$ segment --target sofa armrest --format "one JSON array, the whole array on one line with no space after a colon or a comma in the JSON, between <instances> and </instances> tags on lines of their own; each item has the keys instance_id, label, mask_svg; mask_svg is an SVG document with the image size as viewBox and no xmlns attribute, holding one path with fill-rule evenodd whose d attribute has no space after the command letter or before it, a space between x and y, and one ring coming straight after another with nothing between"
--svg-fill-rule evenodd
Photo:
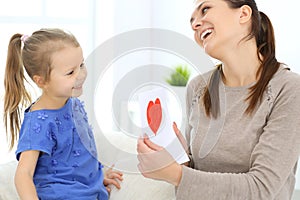
<instances>
[{"instance_id":1,"label":"sofa armrest","mask_svg":"<svg viewBox=\"0 0 300 200\"><path fill-rule=\"evenodd\" d=\"M14 176L17 165L17 161L10 161L10 162L2 164L0 164L0 200L17 200L19 199L15 188L14 181Z\"/></svg>"}]
</instances>

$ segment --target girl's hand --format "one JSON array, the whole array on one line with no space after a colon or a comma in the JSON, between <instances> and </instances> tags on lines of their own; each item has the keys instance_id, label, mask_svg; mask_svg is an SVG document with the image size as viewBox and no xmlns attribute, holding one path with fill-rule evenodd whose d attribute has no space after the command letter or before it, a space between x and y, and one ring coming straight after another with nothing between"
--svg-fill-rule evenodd
<instances>
[{"instance_id":1,"label":"girl's hand","mask_svg":"<svg viewBox=\"0 0 300 200\"><path fill-rule=\"evenodd\" d=\"M111 168L109 168L105 173L103 183L106 188L109 194L111 191L111 187L109 186L113 185L118 189L122 188L121 187L119 181L123 181L123 173L118 171L116 171Z\"/></svg>"},{"instance_id":2,"label":"girl's hand","mask_svg":"<svg viewBox=\"0 0 300 200\"><path fill-rule=\"evenodd\" d=\"M144 138L139 138L137 146L138 158L139 162L138 167L140 171L144 177L159 180L163 180L168 182L176 186L178 186L180 182L181 178L182 170L182 166L178 164L168 152L162 147L151 142L148 137Z\"/></svg>"}]
</instances>

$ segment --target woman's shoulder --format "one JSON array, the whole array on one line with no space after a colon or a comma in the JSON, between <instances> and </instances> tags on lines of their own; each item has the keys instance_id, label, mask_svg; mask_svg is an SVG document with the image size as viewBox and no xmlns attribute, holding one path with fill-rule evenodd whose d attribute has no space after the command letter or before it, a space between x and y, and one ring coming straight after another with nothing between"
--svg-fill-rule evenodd
<instances>
[{"instance_id":1,"label":"woman's shoulder","mask_svg":"<svg viewBox=\"0 0 300 200\"><path fill-rule=\"evenodd\" d=\"M298 73L294 72L286 65L282 64L271 80L270 83L276 86L281 88L284 87L292 87L299 88L300 80L300 76Z\"/></svg>"},{"instance_id":2,"label":"woman's shoulder","mask_svg":"<svg viewBox=\"0 0 300 200\"><path fill-rule=\"evenodd\" d=\"M198 75L193 78L192 78L187 87L187 91L186 96L187 94L186 98L191 101L194 102L198 101L201 96L203 96L204 93L206 89L206 87L210 78L210 77L214 70L210 70L210 71Z\"/></svg>"},{"instance_id":3,"label":"woman's shoulder","mask_svg":"<svg viewBox=\"0 0 300 200\"><path fill-rule=\"evenodd\" d=\"M294 72L286 65L282 64L279 68L278 70L270 81L269 84L269 88L273 89L272 90L276 95L289 93L292 94L299 95L300 97L300 76L298 73Z\"/></svg>"},{"instance_id":4,"label":"woman's shoulder","mask_svg":"<svg viewBox=\"0 0 300 200\"><path fill-rule=\"evenodd\" d=\"M197 88L205 88L207 85L212 74L215 70L216 69L212 69L212 70L206 72L202 74L200 74L191 79L191 80L188 85L188 87Z\"/></svg>"}]
</instances>

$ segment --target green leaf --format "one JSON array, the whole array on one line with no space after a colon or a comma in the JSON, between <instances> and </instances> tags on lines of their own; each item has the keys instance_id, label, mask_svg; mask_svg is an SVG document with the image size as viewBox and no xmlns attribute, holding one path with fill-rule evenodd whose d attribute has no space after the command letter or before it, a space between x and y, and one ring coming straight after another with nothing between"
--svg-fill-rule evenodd
<instances>
[{"instance_id":1,"label":"green leaf","mask_svg":"<svg viewBox=\"0 0 300 200\"><path fill-rule=\"evenodd\" d=\"M189 79L190 75L190 71L187 65L176 65L175 68L174 72L170 74L170 76L167 80L166 78L167 83L168 83L173 86L186 86L187 83Z\"/></svg>"}]
</instances>

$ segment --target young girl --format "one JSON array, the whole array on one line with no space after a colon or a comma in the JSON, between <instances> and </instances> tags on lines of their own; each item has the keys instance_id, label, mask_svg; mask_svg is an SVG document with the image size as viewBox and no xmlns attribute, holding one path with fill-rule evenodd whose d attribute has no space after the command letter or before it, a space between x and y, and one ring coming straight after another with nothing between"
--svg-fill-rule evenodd
<instances>
[{"instance_id":1,"label":"young girl","mask_svg":"<svg viewBox=\"0 0 300 200\"><path fill-rule=\"evenodd\" d=\"M76 98L82 94L82 87L87 75L81 47L73 35L59 29L42 29L29 36L18 34L13 35L9 43L5 77L5 93L4 120L7 132L10 132L11 138L10 149L14 146L15 139L19 136L19 140L16 155L19 161L15 176L15 183L20 199L43 199L47 200L56 199L67 199L104 200L108 199L109 185L114 184L118 189L120 186L117 180L122 180L122 174L109 170L105 178L102 172L102 166L98 161L92 132L88 123L86 113L81 102ZM24 82L25 78L23 66L30 77L42 91L41 96L25 110L24 120L20 128L20 114L22 107L31 101L30 95L25 88Z\"/></svg>"},{"instance_id":2,"label":"young girl","mask_svg":"<svg viewBox=\"0 0 300 200\"><path fill-rule=\"evenodd\" d=\"M148 139L140 139L137 146L140 171L147 177L167 181L177 186L176 195L177 200L187 199L192 200L202 199L217 200L287 200L291 198L295 184L295 176L300 150L300 117L299 113L300 91L300 76L290 71L287 66L277 61L275 50L275 42L273 28L269 19L264 13L259 11L254 0L197 0L190 20L196 41L208 55L221 61L221 65L210 71L193 79L187 87L187 117L186 134L187 144L183 140L175 124L174 129L186 148L191 160L187 166L178 164L172 160L164 166L155 165L163 155L155 156L160 153L165 153L162 148L153 143ZM153 153L146 156L142 155L145 153ZM170 156L166 155L165 161Z\"/></svg>"}]
</instances>

